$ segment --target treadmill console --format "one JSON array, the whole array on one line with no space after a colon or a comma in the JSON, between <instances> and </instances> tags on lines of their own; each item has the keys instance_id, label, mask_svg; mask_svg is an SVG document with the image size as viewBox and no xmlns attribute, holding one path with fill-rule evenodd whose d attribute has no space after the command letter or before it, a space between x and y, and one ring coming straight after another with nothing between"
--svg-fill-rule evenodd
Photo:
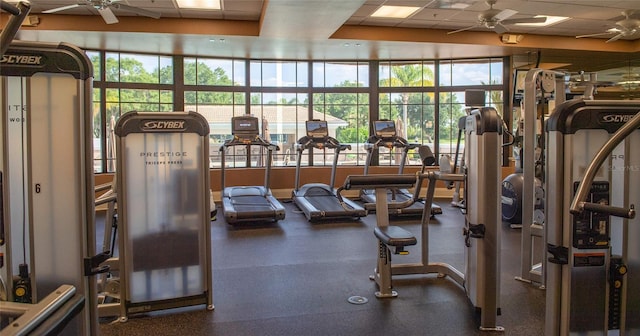
<instances>
[{"instance_id":1,"label":"treadmill console","mask_svg":"<svg viewBox=\"0 0 640 336\"><path fill-rule=\"evenodd\" d=\"M396 137L397 133L396 132L395 122L391 120L379 120L374 122L374 131L376 137L385 140L389 140L393 141Z\"/></svg>"},{"instance_id":2,"label":"treadmill console","mask_svg":"<svg viewBox=\"0 0 640 336\"><path fill-rule=\"evenodd\" d=\"M251 141L256 138L259 134L259 127L258 118L253 116L237 116L232 118L232 134L234 138Z\"/></svg>"},{"instance_id":3,"label":"treadmill console","mask_svg":"<svg viewBox=\"0 0 640 336\"><path fill-rule=\"evenodd\" d=\"M322 120L310 120L306 122L306 129L307 137L314 139L320 139L325 140L328 136L328 126L326 121Z\"/></svg>"}]
</instances>

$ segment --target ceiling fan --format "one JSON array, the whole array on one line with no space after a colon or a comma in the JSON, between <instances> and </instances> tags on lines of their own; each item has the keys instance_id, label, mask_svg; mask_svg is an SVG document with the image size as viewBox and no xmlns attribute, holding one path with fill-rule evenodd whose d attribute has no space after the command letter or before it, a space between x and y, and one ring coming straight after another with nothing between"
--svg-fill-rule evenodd
<instances>
[{"instance_id":1,"label":"ceiling fan","mask_svg":"<svg viewBox=\"0 0 640 336\"><path fill-rule=\"evenodd\" d=\"M577 38L592 37L616 34L605 42L612 42L617 40L623 37L628 37L640 33L640 19L634 19L630 17L635 11L630 10L626 10L622 12L622 13L625 18L615 23L616 27L610 29L605 32L601 33L575 36Z\"/></svg>"},{"instance_id":2,"label":"ceiling fan","mask_svg":"<svg viewBox=\"0 0 640 336\"><path fill-rule=\"evenodd\" d=\"M120 0L86 0L85 2L81 3L64 6L44 11L41 13L55 13L61 11L84 6L92 7L97 10L107 24L113 24L119 22L117 18L110 8L120 9L148 17L159 19L161 15L159 13L124 4L117 2Z\"/></svg>"},{"instance_id":3,"label":"ceiling fan","mask_svg":"<svg viewBox=\"0 0 640 336\"><path fill-rule=\"evenodd\" d=\"M500 10L492 8L498 0L487 0L486 3L491 7L478 15L478 22L476 25L449 32L446 34L452 34L480 27L486 27L500 34L504 33L508 31L507 25L522 23L542 23L546 22L546 17L536 17L516 19L506 19L518 13L517 11L509 9Z\"/></svg>"}]
</instances>

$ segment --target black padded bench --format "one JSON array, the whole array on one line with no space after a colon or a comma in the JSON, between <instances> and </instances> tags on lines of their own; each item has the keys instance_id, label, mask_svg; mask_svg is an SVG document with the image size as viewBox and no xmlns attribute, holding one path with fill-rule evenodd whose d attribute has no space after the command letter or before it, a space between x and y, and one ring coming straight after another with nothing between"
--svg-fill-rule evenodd
<instances>
[{"instance_id":1,"label":"black padded bench","mask_svg":"<svg viewBox=\"0 0 640 336\"><path fill-rule=\"evenodd\" d=\"M417 177L414 175L402 174L404 175L392 174L378 174L376 175L350 175L346 178L342 188L346 190L355 189L371 189L382 188L386 189L391 188L411 188L417 181Z\"/></svg>"},{"instance_id":2,"label":"black padded bench","mask_svg":"<svg viewBox=\"0 0 640 336\"><path fill-rule=\"evenodd\" d=\"M363 189L376 189L376 211L377 225L373 231L378 240L379 250L375 274L370 277L375 281L379 288L375 295L380 298L398 296L397 292L392 289L391 253L389 247L394 246L394 254L404 255L409 254L404 248L407 246L417 245L417 238L410 232L398 226L389 226L388 206L389 207L386 191L387 189L410 188L416 184L418 179L416 175L404 174L400 175L396 174L380 174L376 175L351 175L347 177L343 185L339 189L338 194L340 190Z\"/></svg>"},{"instance_id":3,"label":"black padded bench","mask_svg":"<svg viewBox=\"0 0 640 336\"><path fill-rule=\"evenodd\" d=\"M385 226L383 227L377 227L374 229L374 233L378 240L387 246L391 246L395 247L394 254L408 254L408 252L404 251L404 246L411 246L417 244L417 240L415 236L410 232L398 226Z\"/></svg>"}]
</instances>

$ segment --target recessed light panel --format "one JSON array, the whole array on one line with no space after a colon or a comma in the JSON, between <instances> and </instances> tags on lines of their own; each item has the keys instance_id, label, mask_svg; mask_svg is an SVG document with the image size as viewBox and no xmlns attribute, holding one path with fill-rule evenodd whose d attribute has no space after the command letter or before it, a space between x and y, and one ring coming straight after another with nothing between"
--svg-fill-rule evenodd
<instances>
[{"instance_id":1,"label":"recessed light panel","mask_svg":"<svg viewBox=\"0 0 640 336\"><path fill-rule=\"evenodd\" d=\"M221 0L176 0L178 7L182 9L199 9L220 10L221 8Z\"/></svg>"},{"instance_id":2,"label":"recessed light panel","mask_svg":"<svg viewBox=\"0 0 640 336\"><path fill-rule=\"evenodd\" d=\"M537 27L541 27L550 26L569 19L569 17L552 16L544 15L536 15L538 16L534 16L534 18L539 18L546 17L546 21L541 23L516 23L516 25L525 26Z\"/></svg>"},{"instance_id":3,"label":"recessed light panel","mask_svg":"<svg viewBox=\"0 0 640 336\"><path fill-rule=\"evenodd\" d=\"M406 18L418 11L422 7L398 6L382 6L372 14L371 17L399 18Z\"/></svg>"}]
</instances>

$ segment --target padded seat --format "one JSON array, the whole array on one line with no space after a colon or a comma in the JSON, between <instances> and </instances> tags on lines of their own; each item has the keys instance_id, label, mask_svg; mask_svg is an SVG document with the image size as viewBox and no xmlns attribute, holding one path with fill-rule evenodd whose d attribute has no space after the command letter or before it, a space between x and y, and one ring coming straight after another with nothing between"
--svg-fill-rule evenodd
<instances>
[{"instance_id":1,"label":"padded seat","mask_svg":"<svg viewBox=\"0 0 640 336\"><path fill-rule=\"evenodd\" d=\"M383 243L390 246L401 247L406 246L417 245L417 240L414 235L410 232L400 227L396 226L385 226L383 227L375 227L374 232L375 236Z\"/></svg>"}]
</instances>

